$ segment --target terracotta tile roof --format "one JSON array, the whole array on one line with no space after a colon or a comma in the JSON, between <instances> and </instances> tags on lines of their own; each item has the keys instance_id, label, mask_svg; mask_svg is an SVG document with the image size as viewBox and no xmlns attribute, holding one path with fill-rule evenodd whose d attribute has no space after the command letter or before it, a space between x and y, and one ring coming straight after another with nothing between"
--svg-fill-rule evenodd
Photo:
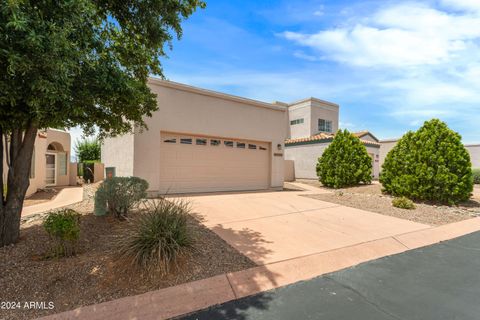
<instances>
[{"instance_id":1,"label":"terracotta tile roof","mask_svg":"<svg viewBox=\"0 0 480 320\"><path fill-rule=\"evenodd\" d=\"M312 142L320 142L323 140L327 140L332 139L334 138L334 134L326 133L320 133L314 136L298 138L290 139L285 140L285 145L297 143ZM360 140L363 144L367 144L371 145L380 146L380 143L361 139ZM356 133L351 133L354 135L358 137Z\"/></svg>"},{"instance_id":2,"label":"terracotta tile roof","mask_svg":"<svg viewBox=\"0 0 480 320\"><path fill-rule=\"evenodd\" d=\"M329 139L333 139L334 135L335 134L325 133L319 133L319 134L308 137L306 137L290 139L285 140L285 144L289 144L293 143L304 142L317 141Z\"/></svg>"},{"instance_id":3,"label":"terracotta tile roof","mask_svg":"<svg viewBox=\"0 0 480 320\"><path fill-rule=\"evenodd\" d=\"M358 137L359 138L360 138L368 134L373 137L376 141L377 142L379 142L378 138L373 135L372 133L367 130L363 130L358 132L353 132L352 134Z\"/></svg>"}]
</instances>

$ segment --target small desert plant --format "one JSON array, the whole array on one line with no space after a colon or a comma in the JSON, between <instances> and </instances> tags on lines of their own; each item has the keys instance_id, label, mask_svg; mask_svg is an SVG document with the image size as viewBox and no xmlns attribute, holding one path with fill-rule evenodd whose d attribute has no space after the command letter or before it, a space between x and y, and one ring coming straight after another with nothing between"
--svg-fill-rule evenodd
<instances>
[{"instance_id":1,"label":"small desert plant","mask_svg":"<svg viewBox=\"0 0 480 320\"><path fill-rule=\"evenodd\" d=\"M80 228L79 224L80 216L77 212L71 209L63 209L65 210L53 211L48 213L43 223L44 228L54 243L52 249L52 253L55 257L64 256L73 256L76 252L76 244L80 235Z\"/></svg>"},{"instance_id":2,"label":"small desert plant","mask_svg":"<svg viewBox=\"0 0 480 320\"><path fill-rule=\"evenodd\" d=\"M319 180L322 184L328 187L339 188L357 185L361 183L371 183L372 177L372 160L362 142L355 136L346 130L339 130L336 134L331 144L327 147L318 161L316 169Z\"/></svg>"},{"instance_id":3,"label":"small desert plant","mask_svg":"<svg viewBox=\"0 0 480 320\"><path fill-rule=\"evenodd\" d=\"M143 179L136 177L113 177L109 179L106 179L99 187L95 195L95 215L105 215L107 212L112 214L118 218L122 218L126 217L128 213L139 201L147 196L146 191L148 188L148 183Z\"/></svg>"},{"instance_id":4,"label":"small desert plant","mask_svg":"<svg viewBox=\"0 0 480 320\"><path fill-rule=\"evenodd\" d=\"M474 183L476 184L480 184L480 168L476 168L472 170Z\"/></svg>"},{"instance_id":5,"label":"small desert plant","mask_svg":"<svg viewBox=\"0 0 480 320\"><path fill-rule=\"evenodd\" d=\"M405 197L397 197L392 200L392 205L395 207L403 209L415 209L415 205L412 200L409 199Z\"/></svg>"},{"instance_id":6,"label":"small desert plant","mask_svg":"<svg viewBox=\"0 0 480 320\"><path fill-rule=\"evenodd\" d=\"M145 208L141 213L130 220L124 237L119 239L120 256L133 265L145 269L159 271L162 275L167 274L172 266L176 266L178 256L185 253L185 249L191 246L193 242L193 238L187 225L187 217L190 211L189 203L182 200L168 199L162 199L158 200L152 200L145 202Z\"/></svg>"}]
</instances>

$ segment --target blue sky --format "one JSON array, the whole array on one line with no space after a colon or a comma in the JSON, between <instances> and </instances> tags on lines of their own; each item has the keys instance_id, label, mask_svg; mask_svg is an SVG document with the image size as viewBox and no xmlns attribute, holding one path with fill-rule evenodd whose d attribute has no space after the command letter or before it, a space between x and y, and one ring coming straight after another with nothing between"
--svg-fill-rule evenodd
<instances>
[{"instance_id":1,"label":"blue sky","mask_svg":"<svg viewBox=\"0 0 480 320\"><path fill-rule=\"evenodd\" d=\"M416 130L424 121L435 117L440 118L461 134L465 143L480 143L480 0L435 0L429 1L349 0L287 0L283 1L261 0L207 0L207 8L199 11L183 23L184 35L180 41L175 41L169 59L163 59L164 73L167 79L205 88L269 102L275 100L289 102L311 96L337 103L341 105L340 126L355 131L368 129L381 139L399 137L408 130ZM80 131L73 129L72 134L74 141L80 137Z\"/></svg>"},{"instance_id":2,"label":"blue sky","mask_svg":"<svg viewBox=\"0 0 480 320\"><path fill-rule=\"evenodd\" d=\"M183 24L184 34L181 41L176 41L168 59L163 61L165 76L171 80L265 101L278 100L288 102L311 96L339 103L341 107L341 126L353 130L368 129L381 138L398 137L408 130L417 128L424 121L434 117L440 118L461 134L467 143L480 142L480 0L400 1L328 1L324 0L288 1L208 0L206 10L199 10Z\"/></svg>"}]
</instances>

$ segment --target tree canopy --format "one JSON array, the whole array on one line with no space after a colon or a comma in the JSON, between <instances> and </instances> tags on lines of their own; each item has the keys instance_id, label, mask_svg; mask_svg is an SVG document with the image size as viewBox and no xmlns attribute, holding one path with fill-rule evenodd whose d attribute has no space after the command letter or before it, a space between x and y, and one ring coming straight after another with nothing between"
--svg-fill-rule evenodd
<instances>
[{"instance_id":1,"label":"tree canopy","mask_svg":"<svg viewBox=\"0 0 480 320\"><path fill-rule=\"evenodd\" d=\"M148 75L163 76L160 59L166 56L166 48L171 47L172 41L182 35L181 22L189 16L199 7L204 7L205 3L200 0L5 0L0 2L0 171L0 186L7 185L0 189L0 247L18 240L21 211L25 194L29 184L30 162L38 129L80 126L87 135L98 129L100 136L122 134L132 130L132 125L145 129L144 116L150 116L157 108L156 98L147 85ZM3 180L7 170L7 182Z\"/></svg>"},{"instance_id":2,"label":"tree canopy","mask_svg":"<svg viewBox=\"0 0 480 320\"><path fill-rule=\"evenodd\" d=\"M101 157L101 147L99 139L82 139L84 140L77 141L75 145L75 152L78 158L78 162L93 161L100 161Z\"/></svg>"}]
</instances>

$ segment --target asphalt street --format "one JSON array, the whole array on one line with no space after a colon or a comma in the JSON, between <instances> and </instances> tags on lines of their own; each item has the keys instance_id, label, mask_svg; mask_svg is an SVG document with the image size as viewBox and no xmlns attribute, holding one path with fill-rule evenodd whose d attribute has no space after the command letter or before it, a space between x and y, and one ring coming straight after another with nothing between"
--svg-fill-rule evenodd
<instances>
[{"instance_id":1,"label":"asphalt street","mask_svg":"<svg viewBox=\"0 0 480 320\"><path fill-rule=\"evenodd\" d=\"M430 320L453 319L458 320L467 319L480 320L480 232L441 243L364 263L357 266L277 289L203 310L182 318L190 320L199 319L203 320L226 319L245 320L249 319L268 320L336 319L373 320L409 319Z\"/></svg>"}]
</instances>

